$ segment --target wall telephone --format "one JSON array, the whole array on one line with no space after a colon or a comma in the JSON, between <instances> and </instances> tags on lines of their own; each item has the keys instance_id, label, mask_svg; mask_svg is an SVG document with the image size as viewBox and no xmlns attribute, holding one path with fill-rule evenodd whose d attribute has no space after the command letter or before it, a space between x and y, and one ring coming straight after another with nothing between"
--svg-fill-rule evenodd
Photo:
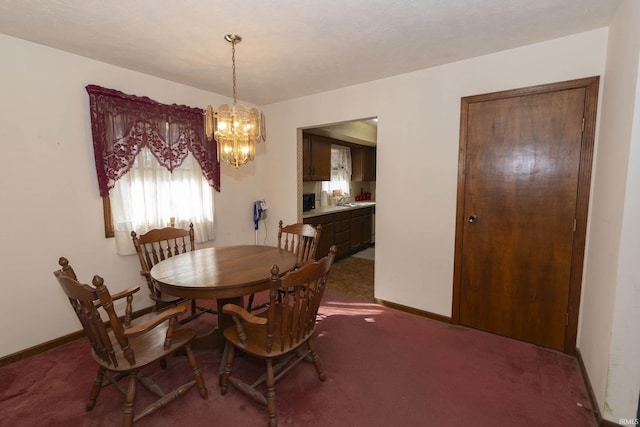
<instances>
[{"instance_id":1,"label":"wall telephone","mask_svg":"<svg viewBox=\"0 0 640 427\"><path fill-rule=\"evenodd\" d=\"M264 220L266 218L267 212L267 205L265 200L259 200L254 202L254 220L255 230L258 230L258 226L260 219Z\"/></svg>"}]
</instances>

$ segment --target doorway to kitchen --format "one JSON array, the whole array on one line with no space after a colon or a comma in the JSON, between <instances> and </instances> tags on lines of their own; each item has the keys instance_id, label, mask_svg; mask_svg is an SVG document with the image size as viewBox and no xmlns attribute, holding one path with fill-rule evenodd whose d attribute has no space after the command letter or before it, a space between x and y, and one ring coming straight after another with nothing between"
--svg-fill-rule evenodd
<instances>
[{"instance_id":1,"label":"doorway to kitchen","mask_svg":"<svg viewBox=\"0 0 640 427\"><path fill-rule=\"evenodd\" d=\"M300 214L304 223L315 225L322 224L322 229L316 258L325 256L332 244L337 246L338 252L336 267L340 264L343 272L334 276L344 276L344 284L351 282L364 282L351 285L351 292L368 287L366 294L373 294L373 273L375 258L375 225L377 134L377 119L369 118L300 129L299 153L298 158L302 166L299 176L299 206L303 206L303 210ZM300 201L315 196L315 203L302 205ZM348 290L349 286L337 285L340 291ZM369 284L365 284L364 277L370 277Z\"/></svg>"}]
</instances>

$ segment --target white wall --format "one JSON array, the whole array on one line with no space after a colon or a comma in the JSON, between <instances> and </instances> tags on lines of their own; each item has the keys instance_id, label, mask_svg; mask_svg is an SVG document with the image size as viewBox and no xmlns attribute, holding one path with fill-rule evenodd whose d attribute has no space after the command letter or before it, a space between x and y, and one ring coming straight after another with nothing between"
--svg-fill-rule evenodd
<instances>
[{"instance_id":1,"label":"white wall","mask_svg":"<svg viewBox=\"0 0 640 427\"><path fill-rule=\"evenodd\" d=\"M90 281L94 274L100 274L113 292L135 284L142 285L140 309L147 305L146 288L138 273L139 265L136 256L118 256L115 252L113 239L104 239L102 202L99 196L94 163L86 84L95 84L136 95L147 96L160 102L184 104L196 107L229 102L228 98L9 37L0 35L0 148L3 154L0 169L1 230L0 269L2 274L0 310L0 357L22 350L78 330L80 326L52 274L60 256L68 257L82 281ZM222 192L215 195L217 245L254 242L251 201L263 195L260 165L254 164L238 170L223 164L221 182ZM264 146L260 146L257 155L263 156Z\"/></svg>"},{"instance_id":2,"label":"white wall","mask_svg":"<svg viewBox=\"0 0 640 427\"><path fill-rule=\"evenodd\" d=\"M617 423L622 419L635 419L640 387L640 343L637 329L640 324L640 228L640 108L639 62L640 58L640 2L628 0L623 3L610 27L606 65L607 78L604 82L597 163L594 172L590 231L583 289L583 302L581 312L580 350L604 418Z\"/></svg>"},{"instance_id":3,"label":"white wall","mask_svg":"<svg viewBox=\"0 0 640 427\"><path fill-rule=\"evenodd\" d=\"M294 218L296 202L295 160L296 128L314 126L374 116L378 117L376 204L376 251L375 294L378 298L447 316L451 314L460 110L460 97L495 91L603 74L607 29L602 29L564 38L320 94L265 106L269 124L269 139L279 141L277 151L269 152L265 162L279 166L271 172L278 183L270 186L272 206L289 206L288 217Z\"/></svg>"}]
</instances>

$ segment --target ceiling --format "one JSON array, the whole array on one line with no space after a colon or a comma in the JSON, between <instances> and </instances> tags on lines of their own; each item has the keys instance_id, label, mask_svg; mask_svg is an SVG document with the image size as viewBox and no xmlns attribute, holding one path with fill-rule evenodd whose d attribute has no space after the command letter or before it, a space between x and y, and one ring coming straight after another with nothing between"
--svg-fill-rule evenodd
<instances>
[{"instance_id":1,"label":"ceiling","mask_svg":"<svg viewBox=\"0 0 640 427\"><path fill-rule=\"evenodd\" d=\"M222 38L227 33L238 33L244 40L236 46L237 94L242 101L263 105L379 79L606 26L620 4L620 0L307 0L174 0L2 0L0 4L0 32L9 35L144 73L228 96L232 95L231 72L231 45Z\"/></svg>"}]
</instances>

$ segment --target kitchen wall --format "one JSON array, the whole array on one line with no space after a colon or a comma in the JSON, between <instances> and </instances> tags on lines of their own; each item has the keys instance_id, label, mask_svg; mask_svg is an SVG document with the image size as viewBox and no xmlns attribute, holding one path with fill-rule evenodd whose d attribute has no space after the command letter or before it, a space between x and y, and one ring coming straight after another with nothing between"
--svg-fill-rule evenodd
<instances>
[{"instance_id":1,"label":"kitchen wall","mask_svg":"<svg viewBox=\"0 0 640 427\"><path fill-rule=\"evenodd\" d=\"M352 192L350 196L346 201L354 201L355 195L360 194L361 191L371 193L371 200L375 202L376 186L376 181L351 181L350 186ZM304 181L302 191L304 193L314 193L316 196L316 206L320 206L320 194L322 190L321 181Z\"/></svg>"}]
</instances>

